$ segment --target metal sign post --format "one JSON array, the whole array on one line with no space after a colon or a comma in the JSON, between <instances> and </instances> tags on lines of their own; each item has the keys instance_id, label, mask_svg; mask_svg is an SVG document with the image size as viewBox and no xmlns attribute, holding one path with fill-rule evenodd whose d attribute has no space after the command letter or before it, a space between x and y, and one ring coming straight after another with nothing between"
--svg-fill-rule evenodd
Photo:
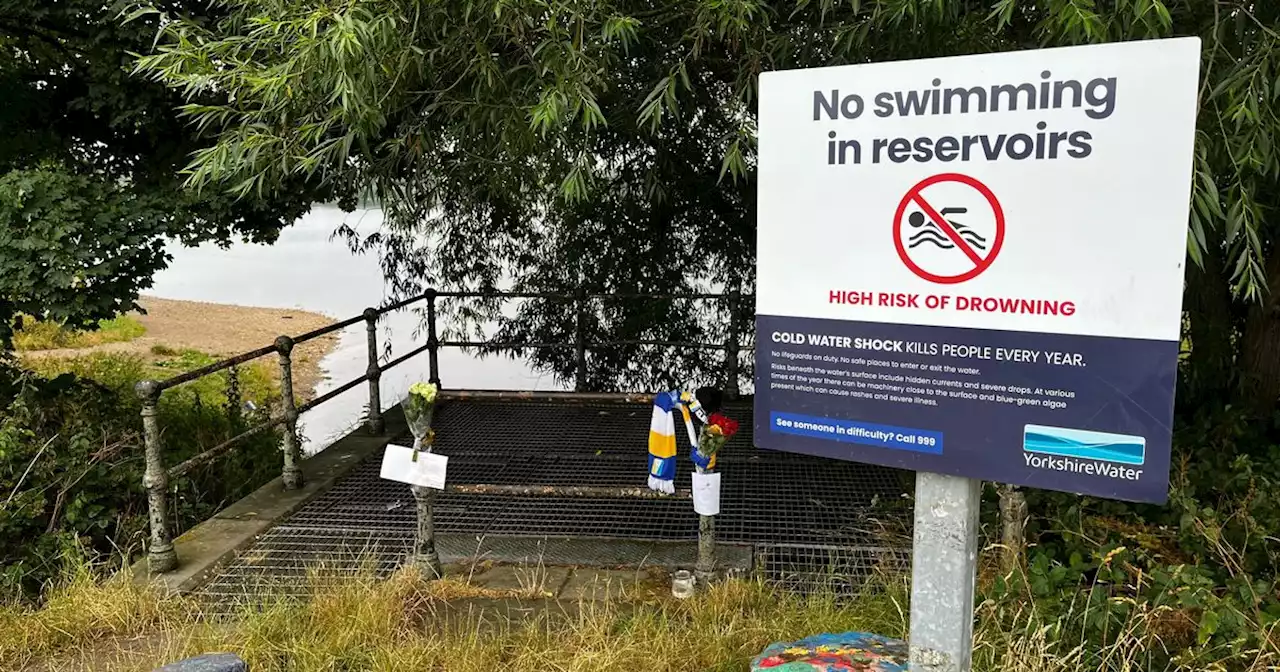
<instances>
[{"instance_id":1,"label":"metal sign post","mask_svg":"<svg viewBox=\"0 0 1280 672\"><path fill-rule=\"evenodd\" d=\"M981 480L923 472L917 472L914 518L912 574L910 609L910 659L912 672L960 672L970 670L974 599L978 548L978 517L981 495Z\"/></svg>"}]
</instances>

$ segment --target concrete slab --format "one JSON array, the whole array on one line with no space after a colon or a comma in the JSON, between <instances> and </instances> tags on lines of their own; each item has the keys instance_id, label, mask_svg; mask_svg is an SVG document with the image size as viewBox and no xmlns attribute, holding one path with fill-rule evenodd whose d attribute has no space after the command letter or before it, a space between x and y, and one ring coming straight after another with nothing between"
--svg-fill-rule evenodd
<instances>
[{"instance_id":1,"label":"concrete slab","mask_svg":"<svg viewBox=\"0 0 1280 672\"><path fill-rule=\"evenodd\" d=\"M510 565L497 565L473 577L472 581L475 585L492 590L500 591L527 592L555 596L560 592L571 572L571 568Z\"/></svg>"},{"instance_id":2,"label":"concrete slab","mask_svg":"<svg viewBox=\"0 0 1280 672\"><path fill-rule=\"evenodd\" d=\"M302 468L306 481L301 489L290 491L284 489L279 477L175 539L174 543L179 562L177 570L159 575L150 575L145 558L135 564L131 569L135 581L154 583L169 593L187 593L199 586L215 568L232 557L275 523L296 511L355 467L365 458L383 447L394 434L380 437L369 436L357 431L302 462Z\"/></svg>"},{"instance_id":3,"label":"concrete slab","mask_svg":"<svg viewBox=\"0 0 1280 672\"><path fill-rule=\"evenodd\" d=\"M303 461L302 465L305 481L303 488L291 491L284 490L280 481L276 479L218 513L215 517L227 519L259 520L263 518L277 520L291 513L321 490L325 489L339 477L346 474L368 455L382 448L389 440L385 437L375 437L356 434L345 437L323 451Z\"/></svg>"},{"instance_id":4,"label":"concrete slab","mask_svg":"<svg viewBox=\"0 0 1280 672\"><path fill-rule=\"evenodd\" d=\"M563 601L552 599L492 599L477 598L445 602L436 606L431 620L423 625L429 630L460 629L476 632L489 636L508 636L512 623L527 623L541 619L547 622L572 622L580 618L580 607L588 603ZM611 608L622 614L631 614L637 607L629 603L618 603Z\"/></svg>"},{"instance_id":5,"label":"concrete slab","mask_svg":"<svg viewBox=\"0 0 1280 672\"><path fill-rule=\"evenodd\" d=\"M654 580L654 574L647 570L628 570L577 568L572 573L561 590L557 598L568 601L581 601L602 600L621 597L624 592L633 593L638 590L644 590L650 587Z\"/></svg>"},{"instance_id":6,"label":"concrete slab","mask_svg":"<svg viewBox=\"0 0 1280 672\"><path fill-rule=\"evenodd\" d=\"M578 566L625 568L660 567L670 569L692 569L697 560L697 542L669 542L623 539L496 536L478 538L473 534L439 533L436 538L437 549L444 562L462 564L489 561L517 565ZM753 550L750 546L734 544L717 544L717 564L727 572L748 573L753 567Z\"/></svg>"}]
</instances>

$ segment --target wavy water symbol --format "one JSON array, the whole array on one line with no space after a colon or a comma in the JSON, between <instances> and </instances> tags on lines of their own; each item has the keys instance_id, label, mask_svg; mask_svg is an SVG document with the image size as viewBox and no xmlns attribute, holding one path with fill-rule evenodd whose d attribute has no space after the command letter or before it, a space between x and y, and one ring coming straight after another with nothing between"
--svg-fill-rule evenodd
<instances>
[{"instance_id":1,"label":"wavy water symbol","mask_svg":"<svg viewBox=\"0 0 1280 672\"><path fill-rule=\"evenodd\" d=\"M1024 432L1024 450L1038 453L1135 465L1142 465L1145 460L1145 440L1141 437L1033 426L1027 426Z\"/></svg>"},{"instance_id":2,"label":"wavy water symbol","mask_svg":"<svg viewBox=\"0 0 1280 672\"><path fill-rule=\"evenodd\" d=\"M908 224L914 229L921 229L908 238L908 248L914 248L925 243L930 243L942 249L954 249L956 246L954 242L932 218L926 217L922 212L913 212L908 219ZM954 228L959 237L973 247L985 251L987 247L987 239L976 231L969 227L953 220L947 219L948 223ZM966 212L967 208L945 208L940 212L944 217L949 214Z\"/></svg>"}]
</instances>

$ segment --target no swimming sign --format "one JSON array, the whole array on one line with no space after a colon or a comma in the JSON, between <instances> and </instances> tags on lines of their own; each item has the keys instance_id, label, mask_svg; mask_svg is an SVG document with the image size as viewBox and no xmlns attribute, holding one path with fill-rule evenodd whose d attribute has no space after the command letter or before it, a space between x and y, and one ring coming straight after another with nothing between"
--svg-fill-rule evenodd
<instances>
[{"instance_id":1,"label":"no swimming sign","mask_svg":"<svg viewBox=\"0 0 1280 672\"><path fill-rule=\"evenodd\" d=\"M1173 398L1178 353L1200 46L1190 38L765 73L760 81L758 226L756 442L762 447L1129 500L1163 502L1167 498Z\"/></svg>"}]
</instances>

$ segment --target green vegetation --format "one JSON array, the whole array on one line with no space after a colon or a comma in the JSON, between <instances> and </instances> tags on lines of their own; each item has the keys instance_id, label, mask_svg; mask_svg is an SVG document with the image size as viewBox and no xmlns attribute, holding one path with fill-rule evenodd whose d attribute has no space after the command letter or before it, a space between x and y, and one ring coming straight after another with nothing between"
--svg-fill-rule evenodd
<instances>
[{"instance_id":1,"label":"green vegetation","mask_svg":"<svg viewBox=\"0 0 1280 672\"><path fill-rule=\"evenodd\" d=\"M43 606L0 609L0 664L16 666L35 660L91 662L93 669L151 669L180 658L212 651L234 651L259 671L403 670L510 671L740 670L768 644L821 632L868 631L901 637L907 629L907 588L902 580L881 577L868 581L851 595L782 593L752 581L729 581L684 602L641 586L615 586L604 600L555 607L515 621L493 608L496 599L531 598L532 589L504 594L476 589L460 577L428 582L410 568L382 581L369 573L336 577L318 572L304 601L266 598L266 605L222 621L201 620L198 604L162 596L122 579L96 583L82 571L47 596ZM1280 664L1280 647L1259 630L1259 646L1235 648L1200 640L1186 609L1138 604L1123 596L1093 601L1081 599L1062 609L1042 609L1042 600L1029 598L1025 584L1021 591L983 594L975 636L975 669L981 672L1200 672L1218 670L1265 672ZM1100 579L1096 590L1124 590L1127 585L1106 586ZM1123 562L1114 555L1106 566Z\"/></svg>"},{"instance_id":2,"label":"green vegetation","mask_svg":"<svg viewBox=\"0 0 1280 672\"><path fill-rule=\"evenodd\" d=\"M1030 552L1032 575L1044 578L1031 584L1046 595L1056 595L1094 577L1111 586L1134 586L1111 593L1108 597L1133 599L1152 605L1173 605L1195 616L1198 640L1243 647L1261 645L1257 638L1273 639L1280 620L1280 548L1274 532L1280 528L1280 501L1273 494L1280 490L1280 452L1276 447L1277 424L1256 422L1248 409L1206 405L1194 412L1181 408L1175 435L1170 502L1165 506L1137 505L1042 491L1026 491L1033 516L1030 528L1037 545ZM1108 572L1099 567L1101 557L1112 558Z\"/></svg>"},{"instance_id":3,"label":"green vegetation","mask_svg":"<svg viewBox=\"0 0 1280 672\"><path fill-rule=\"evenodd\" d=\"M0 533L6 541L0 552L0 591L11 596L35 594L42 583L58 575L66 553L87 553L95 560L109 559L108 568L131 558L139 549L146 530L146 501L142 486L143 458L139 401L132 387L146 378L162 379L214 361L206 354L188 351L150 363L139 356L115 353L95 353L73 358L37 358L28 371L0 361L0 498ZM263 410L227 413L227 376L216 374L166 392L159 407L168 464L172 465L217 444L262 418ZM196 470L174 483L175 526L183 530L279 474L278 432L252 438L226 458ZM278 393L265 365L243 367L237 378L241 399L254 402L259 409L270 409Z\"/></svg>"},{"instance_id":4,"label":"green vegetation","mask_svg":"<svg viewBox=\"0 0 1280 672\"><path fill-rule=\"evenodd\" d=\"M19 328L15 330L13 337L15 349L20 352L68 348L76 349L90 347L106 343L127 342L140 337L147 331L138 320L128 315L124 315L96 322L90 330L68 328L55 322L39 320L25 315L19 317Z\"/></svg>"}]
</instances>

